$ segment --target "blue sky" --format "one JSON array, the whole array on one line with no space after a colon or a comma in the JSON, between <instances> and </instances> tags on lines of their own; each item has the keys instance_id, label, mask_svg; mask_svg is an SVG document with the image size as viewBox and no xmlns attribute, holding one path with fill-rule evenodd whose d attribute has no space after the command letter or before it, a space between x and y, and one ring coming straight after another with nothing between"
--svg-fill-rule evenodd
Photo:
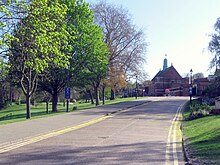
<instances>
[{"instance_id":1,"label":"blue sky","mask_svg":"<svg viewBox=\"0 0 220 165\"><path fill-rule=\"evenodd\" d=\"M147 65L144 67L148 74L151 80L157 72L162 68L163 60L167 53L168 66L173 65L181 75L188 74L191 68L194 73L202 72L206 76L214 70L208 70L212 56L207 49L210 39L209 35L214 31L213 27L218 17L220 17L220 0L135 0L107 0L108 3L112 3L117 5L121 5L126 8L127 8L133 19L133 22L139 27L143 28L146 36L146 40L149 44L146 55L147 61ZM84 0L89 3L94 3L99 2L96 0Z\"/></svg>"}]
</instances>

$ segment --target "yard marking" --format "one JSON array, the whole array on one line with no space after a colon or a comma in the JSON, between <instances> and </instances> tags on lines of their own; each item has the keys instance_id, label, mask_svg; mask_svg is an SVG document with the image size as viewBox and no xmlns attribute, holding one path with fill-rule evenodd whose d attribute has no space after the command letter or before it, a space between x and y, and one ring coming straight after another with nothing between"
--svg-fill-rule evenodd
<instances>
[{"instance_id":1,"label":"yard marking","mask_svg":"<svg viewBox=\"0 0 220 165\"><path fill-rule=\"evenodd\" d=\"M105 116L95 119L89 121L75 126L73 126L56 131L49 133L34 137L25 139L25 140L20 141L12 142L8 144L6 144L0 147L0 154L3 153L7 152L20 147L30 144L38 142L42 140L48 139L48 138L56 136L72 131L77 130L84 127L100 122L106 119L111 117L111 115L107 116Z\"/></svg>"}]
</instances>

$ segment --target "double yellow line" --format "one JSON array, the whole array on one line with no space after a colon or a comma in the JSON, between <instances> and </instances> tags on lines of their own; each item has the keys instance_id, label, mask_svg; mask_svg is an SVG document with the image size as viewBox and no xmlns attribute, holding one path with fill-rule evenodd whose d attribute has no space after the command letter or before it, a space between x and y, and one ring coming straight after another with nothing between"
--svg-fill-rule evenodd
<instances>
[{"instance_id":1,"label":"double yellow line","mask_svg":"<svg viewBox=\"0 0 220 165\"><path fill-rule=\"evenodd\" d=\"M180 124L179 120L181 117L181 113L180 113L182 109L183 105L181 105L178 109L176 113L174 118L173 119L170 127L168 136L167 140L166 151L165 159L166 159L165 165L169 165L172 164L177 165L179 164L178 160L177 149L177 143L179 143L179 141L177 139L177 133L179 136L183 136L181 134L180 128L178 128L179 123Z\"/></svg>"},{"instance_id":2,"label":"double yellow line","mask_svg":"<svg viewBox=\"0 0 220 165\"><path fill-rule=\"evenodd\" d=\"M38 142L42 140L48 139L48 138L56 136L69 132L80 129L81 128L97 123L106 119L112 116L110 115L106 116L105 116L91 120L87 122L74 126L69 127L56 131L49 133L34 137L25 139L20 141L14 142L13 142L0 146L0 154L3 153L7 152L20 147L30 144Z\"/></svg>"},{"instance_id":3,"label":"double yellow line","mask_svg":"<svg viewBox=\"0 0 220 165\"><path fill-rule=\"evenodd\" d=\"M81 128L97 123L102 121L113 116L119 115L119 114L127 111L134 107L129 107L131 108L127 108L110 113L105 116L90 120L90 121L74 126L69 127L56 131L55 131L45 134L34 137L27 138L19 141L13 141L9 143L8 143L1 145L0 143L0 154L3 153L7 152L20 147L30 144L38 142L42 140L48 139L48 138L56 136L69 132L80 129ZM149 103L148 101L147 103Z\"/></svg>"}]
</instances>

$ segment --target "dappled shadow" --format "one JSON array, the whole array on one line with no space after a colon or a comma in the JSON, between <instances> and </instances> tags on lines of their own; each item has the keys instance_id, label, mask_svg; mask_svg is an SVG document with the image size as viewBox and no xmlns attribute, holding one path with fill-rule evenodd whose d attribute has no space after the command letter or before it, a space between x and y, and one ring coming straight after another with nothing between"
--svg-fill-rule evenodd
<instances>
[{"instance_id":1,"label":"dappled shadow","mask_svg":"<svg viewBox=\"0 0 220 165\"><path fill-rule=\"evenodd\" d=\"M219 133L220 131L219 129L213 129L215 130L210 130L205 133L201 134L199 134L196 136L187 139L186 138L187 142L186 148L191 158L199 158L201 162L207 163L210 164L220 164L220 151L219 147L220 137ZM200 139L207 139L205 140L198 140ZM192 148L190 147L191 145L192 147ZM210 138L211 137L213 138ZM193 148L195 149L192 149Z\"/></svg>"},{"instance_id":2,"label":"dappled shadow","mask_svg":"<svg viewBox=\"0 0 220 165\"><path fill-rule=\"evenodd\" d=\"M25 113L23 114L16 114L10 113L10 114L0 117L0 122L3 121L8 121L16 119L25 119L26 118L26 114ZM33 117L44 116L50 114L54 114L51 112L47 113L43 111L38 111L40 112L32 112L31 115Z\"/></svg>"},{"instance_id":3,"label":"dappled shadow","mask_svg":"<svg viewBox=\"0 0 220 165\"><path fill-rule=\"evenodd\" d=\"M144 128L149 128L151 125L146 125L141 120L136 120L139 121L131 124L137 126L138 122L142 122L138 127L132 127L132 129L136 130L136 134L125 133L126 136L121 135L122 139L107 139L111 135L110 130L114 130L118 128L117 124L117 120L111 120L113 119L105 120L106 122L110 121L116 124L115 127L111 126L108 130L101 121L99 124L101 126L92 130L92 134L89 134L89 130L84 130L85 136L82 134L83 128L81 133L76 131L73 136L65 134L64 136L59 136L23 147L0 155L0 164L14 165L25 164L31 165L38 164L62 164L68 165L77 164L85 165L98 164L102 165L107 164L115 165L118 164L122 165L133 164L165 164L166 144L166 140L158 138L157 131L155 136L150 136L156 127L151 127L149 137L147 133L138 140L126 141L126 139L138 136L137 134L139 131L135 128L140 128L144 124ZM152 102L146 106L137 107L117 115L114 119L121 118L130 118L134 121L133 119L142 119L146 121L149 120L165 120L170 122L178 107L179 103L166 101L160 101L156 102ZM146 101L130 101L128 102L115 104L88 110L86 113L80 113L80 115L101 115L112 112L132 106L143 104ZM155 122L160 123L157 128L165 127L167 129L168 122ZM78 141L74 141L74 137L78 135ZM106 139L110 143L103 143L101 142ZM132 121L128 120L123 120L122 124L127 124L123 121ZM68 115L75 115L74 112ZM117 130L121 133L121 128ZM90 140L94 140L95 142L90 142ZM63 139L65 135L67 139ZM148 142L146 138L150 138ZM99 131L97 128L102 128ZM96 124L91 126L97 126ZM171 148L170 155L172 150Z\"/></svg>"},{"instance_id":4,"label":"dappled shadow","mask_svg":"<svg viewBox=\"0 0 220 165\"><path fill-rule=\"evenodd\" d=\"M121 110L123 110L137 106L141 105L145 103L147 103L150 101L143 101L139 100L141 101L132 101L122 102L108 105L100 106L96 106L98 107L82 110L81 109L82 115L104 115L112 113L115 113ZM72 113L69 115L74 115L74 113ZM85 111L86 111L86 113L82 113Z\"/></svg>"},{"instance_id":5,"label":"dappled shadow","mask_svg":"<svg viewBox=\"0 0 220 165\"><path fill-rule=\"evenodd\" d=\"M109 164L118 164L122 165L127 164L164 164L165 160L165 148L166 144L159 141L157 142L138 143L126 144L115 145L103 146L93 146L81 147L65 145L60 144L55 146L46 146L31 148L31 150L24 150L20 149L16 152L6 153L0 155L1 162L0 164L14 165L23 164L60 164L71 165L75 164L79 165L102 164L100 165Z\"/></svg>"}]
</instances>

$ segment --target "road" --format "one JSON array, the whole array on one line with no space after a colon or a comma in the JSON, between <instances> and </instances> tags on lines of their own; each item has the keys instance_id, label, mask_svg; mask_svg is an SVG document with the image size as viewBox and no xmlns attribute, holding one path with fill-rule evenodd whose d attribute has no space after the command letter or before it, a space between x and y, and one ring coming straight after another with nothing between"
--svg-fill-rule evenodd
<instances>
[{"instance_id":1,"label":"road","mask_svg":"<svg viewBox=\"0 0 220 165\"><path fill-rule=\"evenodd\" d=\"M103 165L107 164L112 165L135 164L153 164L151 165L164 164L171 165L184 164L181 146L181 135L179 129L179 111L188 98L182 97L163 97L159 98L149 98L123 103L81 111L56 116L0 126L0 164L15 165L37 165L41 164L66 165L78 164L83 165L94 165L98 164Z\"/></svg>"}]
</instances>

